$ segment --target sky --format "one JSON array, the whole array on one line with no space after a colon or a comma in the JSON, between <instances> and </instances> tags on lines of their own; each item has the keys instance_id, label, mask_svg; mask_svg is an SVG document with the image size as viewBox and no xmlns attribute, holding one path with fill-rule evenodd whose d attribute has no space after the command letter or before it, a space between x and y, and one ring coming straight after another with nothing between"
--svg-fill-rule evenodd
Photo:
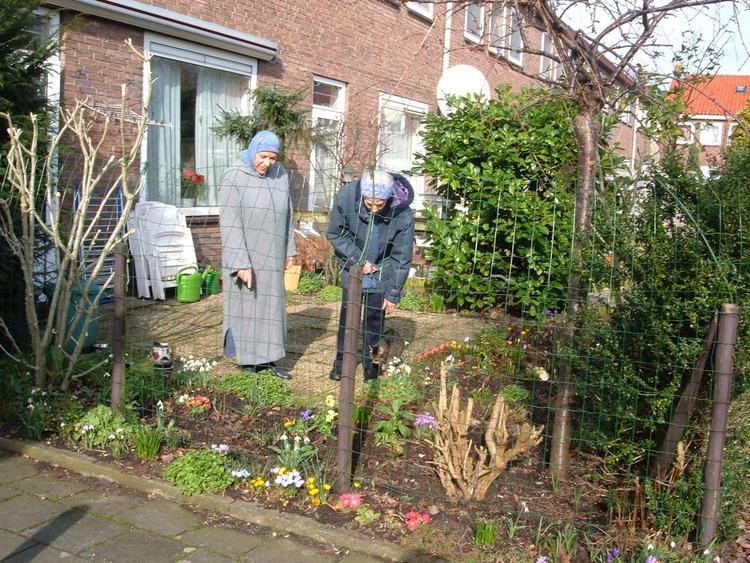
<instances>
[{"instance_id":1,"label":"sky","mask_svg":"<svg viewBox=\"0 0 750 563\"><path fill-rule=\"evenodd\" d=\"M678 46L690 32L700 33L706 42L713 38L722 55L719 60L718 74L739 74L750 75L750 10L736 2L704 7L702 10L694 10L676 15L668 21L664 27L667 38L672 44ZM737 21L729 21L734 17ZM744 28L744 37L741 35Z\"/></svg>"},{"instance_id":2,"label":"sky","mask_svg":"<svg viewBox=\"0 0 750 563\"><path fill-rule=\"evenodd\" d=\"M666 74L671 74L673 63L673 53L679 50L683 43L690 44L694 43L694 38L700 35L702 39L700 45L702 49L709 45L720 53L718 74L743 74L750 75L750 11L747 7L748 0L735 0L688 10L675 11L669 14L660 24L653 39L659 45L656 49L661 55L655 62L653 56L645 52L635 60L648 67L655 67ZM597 8L597 3L574 3L568 14L576 23L569 22L575 29L583 27L591 37L607 25L607 14L605 10ZM637 4L637 0L626 0L620 4L620 10L625 11ZM595 30L593 34L590 26L581 26L581 21L590 21L591 16L596 19ZM664 5L668 0L656 1ZM696 70L689 66L687 70ZM614 34L609 38L614 40Z\"/></svg>"}]
</instances>

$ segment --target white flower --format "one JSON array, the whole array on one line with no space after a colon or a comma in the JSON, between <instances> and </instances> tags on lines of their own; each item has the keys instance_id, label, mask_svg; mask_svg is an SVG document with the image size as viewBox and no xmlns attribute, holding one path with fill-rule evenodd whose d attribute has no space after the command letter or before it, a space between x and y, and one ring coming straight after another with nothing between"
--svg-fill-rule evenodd
<instances>
[{"instance_id":1,"label":"white flower","mask_svg":"<svg viewBox=\"0 0 750 563\"><path fill-rule=\"evenodd\" d=\"M529 509L527 503L524 501L521 502L522 506L523 512L528 513L529 511Z\"/></svg>"},{"instance_id":2,"label":"white flower","mask_svg":"<svg viewBox=\"0 0 750 563\"><path fill-rule=\"evenodd\" d=\"M652 551L650 550L654 550L654 548L653 544L648 544L647 546L647 550Z\"/></svg>"},{"instance_id":3,"label":"white flower","mask_svg":"<svg viewBox=\"0 0 750 563\"><path fill-rule=\"evenodd\" d=\"M467 213L468 212L468 208L469 207L458 204L455 204L454 209L459 212L463 213Z\"/></svg>"},{"instance_id":4,"label":"white flower","mask_svg":"<svg viewBox=\"0 0 750 563\"><path fill-rule=\"evenodd\" d=\"M455 356L451 354L452 355L447 356L445 360L446 363L454 363L455 361Z\"/></svg>"},{"instance_id":5,"label":"white flower","mask_svg":"<svg viewBox=\"0 0 750 563\"><path fill-rule=\"evenodd\" d=\"M309 437L305 436L304 440L303 441L304 444L310 444L311 441Z\"/></svg>"},{"instance_id":6,"label":"white flower","mask_svg":"<svg viewBox=\"0 0 750 563\"><path fill-rule=\"evenodd\" d=\"M673 541L670 542L670 546L673 550L676 546L676 543Z\"/></svg>"},{"instance_id":7,"label":"white flower","mask_svg":"<svg viewBox=\"0 0 750 563\"><path fill-rule=\"evenodd\" d=\"M109 372L105 372L103 375L104 378L107 379L111 377L111 374Z\"/></svg>"},{"instance_id":8,"label":"white flower","mask_svg":"<svg viewBox=\"0 0 750 563\"><path fill-rule=\"evenodd\" d=\"M157 403L157 405L158 409L163 411L164 409L164 405L162 401L160 399Z\"/></svg>"},{"instance_id":9,"label":"white flower","mask_svg":"<svg viewBox=\"0 0 750 563\"><path fill-rule=\"evenodd\" d=\"M118 438L114 435L114 434L110 434L108 438L110 440L114 440Z\"/></svg>"},{"instance_id":10,"label":"white flower","mask_svg":"<svg viewBox=\"0 0 750 563\"><path fill-rule=\"evenodd\" d=\"M542 381L548 381L549 379L549 374L544 367L539 366L534 369L535 372L538 378Z\"/></svg>"},{"instance_id":11,"label":"white flower","mask_svg":"<svg viewBox=\"0 0 750 563\"><path fill-rule=\"evenodd\" d=\"M295 436L294 439L295 443L296 441L297 443L301 441L301 437L299 436Z\"/></svg>"},{"instance_id":12,"label":"white flower","mask_svg":"<svg viewBox=\"0 0 750 563\"><path fill-rule=\"evenodd\" d=\"M710 550L706 549L705 551L704 549L703 555L706 556L710 555Z\"/></svg>"},{"instance_id":13,"label":"white flower","mask_svg":"<svg viewBox=\"0 0 750 563\"><path fill-rule=\"evenodd\" d=\"M94 429L93 425L89 424L85 424L82 429L83 433L88 433Z\"/></svg>"},{"instance_id":14,"label":"white flower","mask_svg":"<svg viewBox=\"0 0 750 563\"><path fill-rule=\"evenodd\" d=\"M285 441L289 440L288 439L288 436L286 434L282 434L280 438L280 440Z\"/></svg>"},{"instance_id":15,"label":"white flower","mask_svg":"<svg viewBox=\"0 0 750 563\"><path fill-rule=\"evenodd\" d=\"M27 409L33 411L34 409L35 408L33 404L29 404L27 407Z\"/></svg>"},{"instance_id":16,"label":"white flower","mask_svg":"<svg viewBox=\"0 0 750 563\"><path fill-rule=\"evenodd\" d=\"M467 336L464 338L464 342L467 343L468 343L472 340L471 337Z\"/></svg>"}]
</instances>

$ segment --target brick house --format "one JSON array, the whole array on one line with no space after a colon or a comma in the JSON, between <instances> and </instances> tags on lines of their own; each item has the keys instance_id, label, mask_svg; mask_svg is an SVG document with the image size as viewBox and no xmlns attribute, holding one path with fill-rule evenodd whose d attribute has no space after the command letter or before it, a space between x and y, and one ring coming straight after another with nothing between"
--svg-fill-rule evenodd
<instances>
[{"instance_id":1,"label":"brick house","mask_svg":"<svg viewBox=\"0 0 750 563\"><path fill-rule=\"evenodd\" d=\"M676 81L671 82L670 91L676 92L682 90L689 120L681 125L682 135L678 143L695 150L702 170L706 176L710 170L723 162L723 150L731 144L731 136L738 124L736 116L750 103L750 75L717 75L693 85L682 85Z\"/></svg>"},{"instance_id":2,"label":"brick house","mask_svg":"<svg viewBox=\"0 0 750 563\"><path fill-rule=\"evenodd\" d=\"M335 191L346 176L359 176L363 166L374 163L385 169L408 171L420 146L418 132L425 113L437 110L437 83L446 68L467 64L483 72L491 89L503 83L518 88L540 84L517 70L521 66L533 75L554 79L559 71L549 57L521 52L521 41L543 53L553 51L549 35L529 26L521 36L517 14L510 3L415 2L392 0L318 0L216 1L154 0L46 0L62 24L70 24L60 58L62 103L92 91L97 98L118 103L122 83L145 85L143 65L124 44L125 38L152 54L152 75L157 78L151 93L150 117L167 125L150 126L142 151L142 160L148 163L141 199L175 204L184 209L194 236L199 261L219 262L217 187L222 170L235 159L239 148L231 141L217 138L211 131L217 117L216 107L248 111L247 90L263 85L277 85L291 89L309 87L309 106L314 123L332 132L326 146L313 148L310 154L289 154L294 206L304 220L322 220ZM644 149L635 134L635 118L624 121L614 137L634 162ZM207 177L203 194L185 194L180 187L181 171L189 166ZM417 193L414 209L430 198L423 178L411 177Z\"/></svg>"}]
</instances>

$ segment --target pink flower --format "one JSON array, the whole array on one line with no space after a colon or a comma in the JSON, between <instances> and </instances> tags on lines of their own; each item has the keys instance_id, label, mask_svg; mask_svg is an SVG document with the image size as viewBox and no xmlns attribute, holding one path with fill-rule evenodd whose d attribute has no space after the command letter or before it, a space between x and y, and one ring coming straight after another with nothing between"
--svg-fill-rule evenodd
<instances>
[{"instance_id":1,"label":"pink flower","mask_svg":"<svg viewBox=\"0 0 750 563\"><path fill-rule=\"evenodd\" d=\"M355 493L343 493L340 498L340 504L341 508L348 508L355 509L362 505L362 495Z\"/></svg>"},{"instance_id":2,"label":"pink flower","mask_svg":"<svg viewBox=\"0 0 750 563\"><path fill-rule=\"evenodd\" d=\"M430 523L430 515L426 513L420 513L416 511L411 511L406 514L406 525L409 530L413 531L417 529L421 523Z\"/></svg>"}]
</instances>

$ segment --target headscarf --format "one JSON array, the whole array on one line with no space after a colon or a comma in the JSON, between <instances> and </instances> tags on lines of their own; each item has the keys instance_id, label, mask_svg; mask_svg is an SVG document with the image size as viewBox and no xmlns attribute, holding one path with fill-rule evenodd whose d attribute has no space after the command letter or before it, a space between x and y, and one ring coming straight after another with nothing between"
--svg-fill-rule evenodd
<instances>
[{"instance_id":1,"label":"headscarf","mask_svg":"<svg viewBox=\"0 0 750 563\"><path fill-rule=\"evenodd\" d=\"M255 158L258 152L271 152L280 153L280 142L276 134L270 131L258 131L249 144L248 149L241 151L239 157L242 162L257 172L255 169Z\"/></svg>"},{"instance_id":2,"label":"headscarf","mask_svg":"<svg viewBox=\"0 0 750 563\"><path fill-rule=\"evenodd\" d=\"M373 173L365 173L362 177L360 183L361 194L363 198L373 198L387 200L394 194L394 179L392 175L386 172L378 170Z\"/></svg>"}]
</instances>

